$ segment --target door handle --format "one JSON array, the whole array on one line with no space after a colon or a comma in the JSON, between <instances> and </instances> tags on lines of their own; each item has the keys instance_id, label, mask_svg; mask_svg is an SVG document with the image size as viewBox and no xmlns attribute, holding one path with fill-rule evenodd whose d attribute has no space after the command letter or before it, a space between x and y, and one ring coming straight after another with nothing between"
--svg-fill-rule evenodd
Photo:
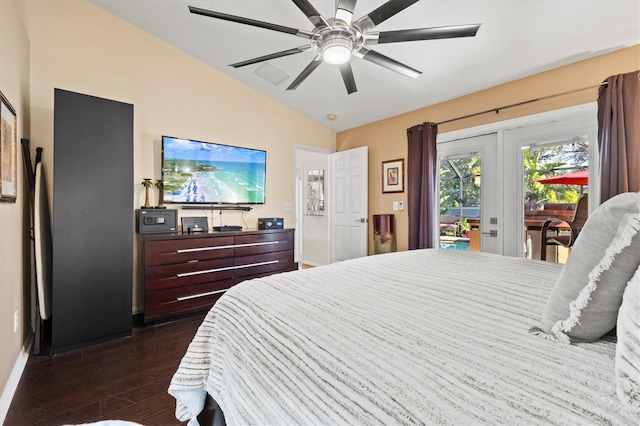
<instances>
[{"instance_id":1,"label":"door handle","mask_svg":"<svg viewBox=\"0 0 640 426\"><path fill-rule=\"evenodd\" d=\"M358 219L355 219L354 222L361 223L367 223L367 218L362 218Z\"/></svg>"}]
</instances>

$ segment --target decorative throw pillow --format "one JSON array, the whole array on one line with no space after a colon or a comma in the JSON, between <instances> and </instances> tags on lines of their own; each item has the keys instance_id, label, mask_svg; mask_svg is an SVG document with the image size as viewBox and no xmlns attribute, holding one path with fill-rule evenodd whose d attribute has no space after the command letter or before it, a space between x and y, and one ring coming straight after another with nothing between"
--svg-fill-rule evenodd
<instances>
[{"instance_id":1,"label":"decorative throw pillow","mask_svg":"<svg viewBox=\"0 0 640 426\"><path fill-rule=\"evenodd\" d=\"M624 289L640 264L640 192L620 194L608 200L596 209L590 217L573 245L570 255L548 300L543 313L541 329L566 343L573 341L592 341L596 340L614 328Z\"/></svg>"},{"instance_id":2,"label":"decorative throw pillow","mask_svg":"<svg viewBox=\"0 0 640 426\"><path fill-rule=\"evenodd\" d=\"M617 323L617 338L615 362L617 393L623 403L633 410L640 417L640 267L627 286L623 296L623 301L619 313Z\"/></svg>"}]
</instances>

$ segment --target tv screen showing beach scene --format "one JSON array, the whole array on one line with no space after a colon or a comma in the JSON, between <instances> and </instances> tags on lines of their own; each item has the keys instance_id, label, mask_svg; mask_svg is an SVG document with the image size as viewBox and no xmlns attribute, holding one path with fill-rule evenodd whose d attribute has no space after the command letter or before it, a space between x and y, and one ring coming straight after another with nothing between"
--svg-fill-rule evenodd
<instances>
[{"instance_id":1,"label":"tv screen showing beach scene","mask_svg":"<svg viewBox=\"0 0 640 426\"><path fill-rule=\"evenodd\" d=\"M265 204L266 151L207 142L162 136L162 167L163 201L167 203L196 204Z\"/></svg>"}]
</instances>

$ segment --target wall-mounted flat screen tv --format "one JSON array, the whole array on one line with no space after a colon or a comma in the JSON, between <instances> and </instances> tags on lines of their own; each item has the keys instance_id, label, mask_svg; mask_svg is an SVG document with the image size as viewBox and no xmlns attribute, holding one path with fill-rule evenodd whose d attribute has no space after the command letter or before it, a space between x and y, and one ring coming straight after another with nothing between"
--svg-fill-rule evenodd
<instances>
[{"instance_id":1,"label":"wall-mounted flat screen tv","mask_svg":"<svg viewBox=\"0 0 640 426\"><path fill-rule=\"evenodd\" d=\"M162 167L163 199L165 203L195 204L265 204L266 151L193 140L162 136Z\"/></svg>"}]
</instances>

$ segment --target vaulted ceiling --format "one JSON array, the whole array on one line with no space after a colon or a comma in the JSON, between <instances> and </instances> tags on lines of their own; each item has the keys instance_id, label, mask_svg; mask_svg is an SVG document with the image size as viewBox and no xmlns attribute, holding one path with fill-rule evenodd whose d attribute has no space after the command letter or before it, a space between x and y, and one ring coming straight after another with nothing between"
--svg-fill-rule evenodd
<instances>
[{"instance_id":1,"label":"vaulted ceiling","mask_svg":"<svg viewBox=\"0 0 640 426\"><path fill-rule=\"evenodd\" d=\"M422 72L416 79L410 78L358 57L352 57L351 64L357 92L348 95L338 66L323 63L294 90L285 90L317 55L313 50L238 68L228 66L249 59L306 45L309 40L289 34L190 13L188 5L312 32L314 25L293 1L285 0L126 0L88 0L93 3L283 104L336 131L347 129L451 99L524 77L640 43L640 0L421 0L381 23L373 30L384 31L469 24L482 24L475 37L389 43L374 45L371 49ZM386 3L382 0L359 0L354 8L354 20ZM309 0L325 18L334 18L336 0ZM326 118L332 113L337 117L333 122Z\"/></svg>"}]
</instances>

